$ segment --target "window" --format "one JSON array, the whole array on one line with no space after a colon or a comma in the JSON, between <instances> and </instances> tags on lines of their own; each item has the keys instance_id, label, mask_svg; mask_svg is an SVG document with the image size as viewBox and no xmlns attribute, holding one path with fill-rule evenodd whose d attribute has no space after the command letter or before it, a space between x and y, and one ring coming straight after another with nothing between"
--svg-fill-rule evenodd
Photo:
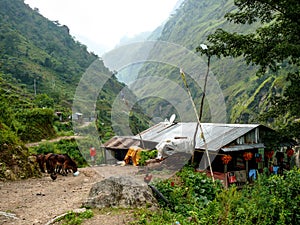
<instances>
[{"instance_id":1,"label":"window","mask_svg":"<svg viewBox=\"0 0 300 225\"><path fill-rule=\"evenodd\" d=\"M245 140L244 141L244 136L240 137L236 140L237 144L244 144Z\"/></svg>"},{"instance_id":2,"label":"window","mask_svg":"<svg viewBox=\"0 0 300 225\"><path fill-rule=\"evenodd\" d=\"M245 135L245 143L250 144L257 143L257 133L259 132L256 132L256 129L251 131Z\"/></svg>"}]
</instances>

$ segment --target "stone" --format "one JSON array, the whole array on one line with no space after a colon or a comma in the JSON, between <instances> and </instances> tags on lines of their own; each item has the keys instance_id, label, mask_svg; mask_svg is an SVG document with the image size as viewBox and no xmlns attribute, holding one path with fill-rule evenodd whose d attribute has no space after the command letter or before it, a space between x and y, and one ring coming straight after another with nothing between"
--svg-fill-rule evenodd
<instances>
[{"instance_id":1,"label":"stone","mask_svg":"<svg viewBox=\"0 0 300 225\"><path fill-rule=\"evenodd\" d=\"M15 174L14 174L12 170L7 169L4 173L5 178L9 180L16 180L17 178Z\"/></svg>"},{"instance_id":2,"label":"stone","mask_svg":"<svg viewBox=\"0 0 300 225\"><path fill-rule=\"evenodd\" d=\"M152 192L151 188L145 183L133 177L129 176L117 177L118 176L113 176L108 178L94 184L90 190L88 197L83 204L83 207L88 208L104 208L108 207L119 208L157 208L157 201Z\"/></svg>"}]
</instances>

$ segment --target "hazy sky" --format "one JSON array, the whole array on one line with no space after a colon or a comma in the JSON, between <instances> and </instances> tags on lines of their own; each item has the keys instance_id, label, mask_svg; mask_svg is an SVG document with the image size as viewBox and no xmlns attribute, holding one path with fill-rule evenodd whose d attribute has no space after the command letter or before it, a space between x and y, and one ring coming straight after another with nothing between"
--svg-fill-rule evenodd
<instances>
[{"instance_id":1,"label":"hazy sky","mask_svg":"<svg viewBox=\"0 0 300 225\"><path fill-rule=\"evenodd\" d=\"M108 51L115 47L119 42L120 39L125 36L131 37L142 32L153 30L167 20L178 0L25 0L25 3L29 4L32 8L38 8L41 14L51 20L58 20L60 24L67 25L70 29L70 33L80 42L88 46L88 49L101 56L104 51Z\"/></svg>"}]
</instances>

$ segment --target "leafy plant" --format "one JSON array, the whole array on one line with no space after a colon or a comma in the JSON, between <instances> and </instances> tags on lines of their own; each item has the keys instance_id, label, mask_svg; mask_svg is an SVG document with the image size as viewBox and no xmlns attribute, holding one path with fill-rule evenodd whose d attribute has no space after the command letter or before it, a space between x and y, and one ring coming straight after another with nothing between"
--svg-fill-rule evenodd
<instances>
[{"instance_id":1,"label":"leafy plant","mask_svg":"<svg viewBox=\"0 0 300 225\"><path fill-rule=\"evenodd\" d=\"M141 156L140 160L139 161L139 165L142 166L146 165L146 161L150 159L155 159L157 156L157 150L152 150L148 151L142 151L140 156Z\"/></svg>"},{"instance_id":2,"label":"leafy plant","mask_svg":"<svg viewBox=\"0 0 300 225\"><path fill-rule=\"evenodd\" d=\"M141 211L141 219L132 224L173 224L178 221L182 224L212 225L219 224L226 225L241 224L245 225L260 224L266 225L279 224L300 224L300 214L298 207L300 200L300 192L299 188L300 182L300 169L296 168L285 172L283 176L275 175L269 176L261 175L253 184L243 187L241 190L234 186L227 189L221 188L215 184L203 174L193 172L189 167L186 167L175 176L167 180L158 182L155 185L170 203L173 207L168 207L162 202L161 209L155 213L147 211ZM202 200L207 198L207 202Z\"/></svg>"},{"instance_id":3,"label":"leafy plant","mask_svg":"<svg viewBox=\"0 0 300 225\"><path fill-rule=\"evenodd\" d=\"M85 220L83 219L88 219L93 217L94 215L93 211L89 209L81 213L78 213L71 211L68 213L63 217L59 219L60 223L58 224L65 225L80 225Z\"/></svg>"},{"instance_id":4,"label":"leafy plant","mask_svg":"<svg viewBox=\"0 0 300 225\"><path fill-rule=\"evenodd\" d=\"M169 203L167 206L162 200L161 202L162 206L167 208L173 216L177 218L177 216L187 218L189 218L195 222L198 221L199 210L206 206L209 202L213 200L218 192L221 190L221 186L220 182L216 181L215 183L203 173L195 172L193 167L189 166L185 166L175 176L167 180L157 182L154 185L164 196L168 201Z\"/></svg>"},{"instance_id":5,"label":"leafy plant","mask_svg":"<svg viewBox=\"0 0 300 225\"><path fill-rule=\"evenodd\" d=\"M300 202L300 192L298 187L300 179L300 170L295 168L293 170L285 172L284 176L273 175L269 177L265 176L260 176L253 186L248 186L239 191L234 187L232 187L227 190L225 189L217 195L214 201L210 202L201 212L201 219L199 224L215 224L221 222L224 224L262 224L266 225L277 224L299 224L300 220L300 214L297 209L297 206ZM206 223L208 219L210 222Z\"/></svg>"}]
</instances>

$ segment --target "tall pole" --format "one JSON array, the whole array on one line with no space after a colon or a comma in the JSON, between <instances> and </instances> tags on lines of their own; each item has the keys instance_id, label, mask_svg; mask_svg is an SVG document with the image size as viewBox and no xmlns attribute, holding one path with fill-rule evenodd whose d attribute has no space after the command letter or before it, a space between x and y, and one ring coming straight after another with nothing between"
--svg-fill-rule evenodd
<instances>
[{"instance_id":1,"label":"tall pole","mask_svg":"<svg viewBox=\"0 0 300 225\"><path fill-rule=\"evenodd\" d=\"M34 93L36 97L36 79L34 79Z\"/></svg>"},{"instance_id":2,"label":"tall pole","mask_svg":"<svg viewBox=\"0 0 300 225\"><path fill-rule=\"evenodd\" d=\"M210 158L209 156L207 144L204 133L200 120L200 118L197 111L194 101L193 101L191 93L188 85L186 81L185 75L182 69L180 69L181 76L188 93L189 97L190 97L193 108L197 119L197 130L199 125L200 131L200 138L202 138L204 144L205 150L207 157L210 169L211 176L213 181L214 181L214 177L211 164ZM196 141L194 138L194 152L195 150L195 145Z\"/></svg>"},{"instance_id":3,"label":"tall pole","mask_svg":"<svg viewBox=\"0 0 300 225\"><path fill-rule=\"evenodd\" d=\"M206 93L207 80L208 78L210 67L210 55L208 55L207 70L205 77L203 92L202 98L200 106L199 118L201 122L202 118L203 110L204 106L203 108L204 104L204 100Z\"/></svg>"},{"instance_id":4,"label":"tall pole","mask_svg":"<svg viewBox=\"0 0 300 225\"><path fill-rule=\"evenodd\" d=\"M206 93L206 91L207 81L210 69L210 56L211 55L207 54L208 58L207 67L207 69L204 82L203 92L201 101L200 105L199 116L199 121L203 120L202 119L204 105L204 101ZM195 141L196 137L198 130L198 125L200 124L198 124L195 131L194 135L194 139ZM194 161L194 156L193 154L192 161L193 163ZM194 150L195 148L195 144L196 144L194 140ZM209 158L208 160L210 160Z\"/></svg>"}]
</instances>

